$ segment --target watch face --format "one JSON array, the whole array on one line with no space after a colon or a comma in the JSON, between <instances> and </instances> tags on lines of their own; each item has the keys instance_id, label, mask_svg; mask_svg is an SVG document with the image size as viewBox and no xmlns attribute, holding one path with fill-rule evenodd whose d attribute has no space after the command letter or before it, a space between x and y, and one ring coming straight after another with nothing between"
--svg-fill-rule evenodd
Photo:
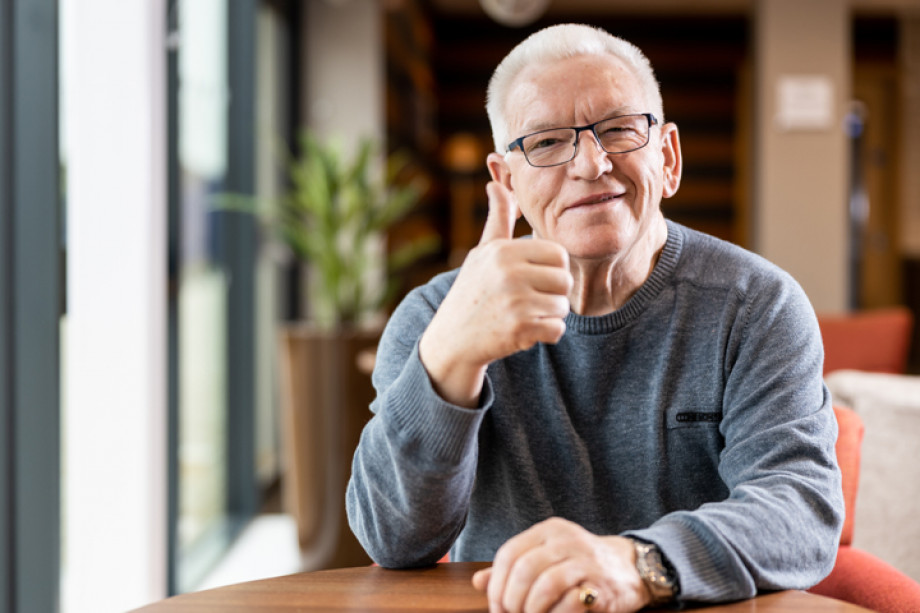
<instances>
[{"instance_id":1,"label":"watch face","mask_svg":"<svg viewBox=\"0 0 920 613\"><path fill-rule=\"evenodd\" d=\"M539 18L545 11L549 4L550 0L480 0L480 4L486 13L494 20L504 25L516 27L527 25Z\"/></svg>"}]
</instances>

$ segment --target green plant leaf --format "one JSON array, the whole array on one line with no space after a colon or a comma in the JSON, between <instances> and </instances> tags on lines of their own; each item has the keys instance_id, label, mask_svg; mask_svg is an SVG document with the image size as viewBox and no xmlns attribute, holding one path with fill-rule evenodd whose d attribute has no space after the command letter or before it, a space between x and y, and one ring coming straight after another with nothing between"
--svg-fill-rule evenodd
<instances>
[{"instance_id":1,"label":"green plant leaf","mask_svg":"<svg viewBox=\"0 0 920 613\"><path fill-rule=\"evenodd\" d=\"M402 246L382 262L379 255L370 251L372 245L382 245L385 232L415 206L428 186L424 179L401 180L411 168L411 157L402 150L384 157L385 165L378 164L378 145L372 138L361 138L353 155L345 157L340 146L329 140L321 140L310 129L299 133L297 156L285 149L277 155L288 175L289 189L282 197L267 202L242 194L222 194L214 200L215 209L251 213L309 267L311 311L321 327L350 326L381 310L392 297L393 275L421 257L437 249L440 240L431 237ZM380 288L367 286L368 271L382 268L387 277Z\"/></svg>"}]
</instances>

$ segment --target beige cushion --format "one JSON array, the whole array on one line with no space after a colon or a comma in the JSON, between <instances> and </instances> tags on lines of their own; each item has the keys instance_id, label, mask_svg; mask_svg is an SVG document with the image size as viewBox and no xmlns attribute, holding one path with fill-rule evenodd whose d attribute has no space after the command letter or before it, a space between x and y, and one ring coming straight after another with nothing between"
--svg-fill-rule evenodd
<instances>
[{"instance_id":1,"label":"beige cushion","mask_svg":"<svg viewBox=\"0 0 920 613\"><path fill-rule=\"evenodd\" d=\"M920 377L844 370L827 375L826 382L836 403L851 407L860 415L865 425L859 488L856 505L853 546L873 554L920 582Z\"/></svg>"}]
</instances>

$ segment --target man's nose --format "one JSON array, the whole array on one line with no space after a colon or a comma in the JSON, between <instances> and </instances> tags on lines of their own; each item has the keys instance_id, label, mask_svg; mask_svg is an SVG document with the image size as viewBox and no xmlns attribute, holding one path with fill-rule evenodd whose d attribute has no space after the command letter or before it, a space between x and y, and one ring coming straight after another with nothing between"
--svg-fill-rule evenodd
<instances>
[{"instance_id":1,"label":"man's nose","mask_svg":"<svg viewBox=\"0 0 920 613\"><path fill-rule=\"evenodd\" d=\"M612 163L609 155L603 148L594 133L590 130L586 130L579 135L579 140L576 144L576 151L572 163L579 171L596 177L612 169Z\"/></svg>"}]
</instances>

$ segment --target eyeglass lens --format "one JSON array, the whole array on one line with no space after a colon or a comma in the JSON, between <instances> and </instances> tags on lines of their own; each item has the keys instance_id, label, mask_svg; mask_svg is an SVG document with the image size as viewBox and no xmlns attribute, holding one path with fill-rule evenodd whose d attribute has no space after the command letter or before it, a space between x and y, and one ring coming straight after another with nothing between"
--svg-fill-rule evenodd
<instances>
[{"instance_id":1,"label":"eyeglass lens","mask_svg":"<svg viewBox=\"0 0 920 613\"><path fill-rule=\"evenodd\" d=\"M524 137L522 141L522 149L529 163L535 166L551 166L565 163L574 158L576 152L578 132L575 128L560 128L543 131ZM607 153L623 153L643 147L649 140L649 119L644 115L629 115L609 119L595 124L594 131L601 146Z\"/></svg>"}]
</instances>

